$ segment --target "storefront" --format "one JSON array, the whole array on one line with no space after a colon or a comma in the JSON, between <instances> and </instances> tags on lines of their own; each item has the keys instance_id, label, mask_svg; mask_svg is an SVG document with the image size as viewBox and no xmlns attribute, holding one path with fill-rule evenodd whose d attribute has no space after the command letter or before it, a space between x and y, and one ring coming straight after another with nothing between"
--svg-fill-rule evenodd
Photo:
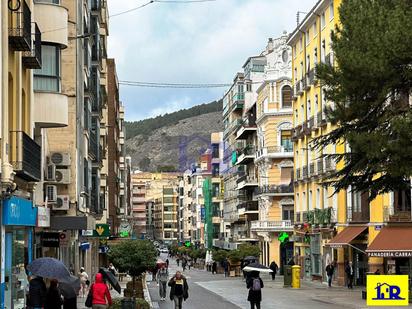
<instances>
[{"instance_id":1,"label":"storefront","mask_svg":"<svg viewBox=\"0 0 412 309\"><path fill-rule=\"evenodd\" d=\"M5 246L4 267L4 282L2 277L2 287L0 299L5 301L1 303L1 308L13 308L18 309L25 308L25 292L28 282L26 267L33 259L33 232L36 225L37 217L37 210L32 201L17 197L12 197L3 201L2 218L2 223L5 228L5 237L4 242Z\"/></svg>"}]
</instances>

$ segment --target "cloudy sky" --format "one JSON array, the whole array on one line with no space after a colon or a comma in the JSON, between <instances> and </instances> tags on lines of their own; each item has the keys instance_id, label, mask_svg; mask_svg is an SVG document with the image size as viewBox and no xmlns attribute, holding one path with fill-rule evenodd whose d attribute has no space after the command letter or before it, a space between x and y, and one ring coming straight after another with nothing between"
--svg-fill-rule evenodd
<instances>
[{"instance_id":1,"label":"cloudy sky","mask_svg":"<svg viewBox=\"0 0 412 309\"><path fill-rule=\"evenodd\" d=\"M180 83L230 83L236 72L240 70L247 57L260 53L266 45L267 38L280 36L284 30L291 32L296 25L296 15L298 11L308 12L317 0L218 0L209 2L187 4L175 3L153 3L145 7L123 15L110 17L108 54L116 59L119 80ZM137 120L158 115L221 98L224 92L223 88L203 89L167 89L120 86L120 97L126 107L126 120ZM150 0L108 0L110 16L145 4Z\"/></svg>"}]
</instances>

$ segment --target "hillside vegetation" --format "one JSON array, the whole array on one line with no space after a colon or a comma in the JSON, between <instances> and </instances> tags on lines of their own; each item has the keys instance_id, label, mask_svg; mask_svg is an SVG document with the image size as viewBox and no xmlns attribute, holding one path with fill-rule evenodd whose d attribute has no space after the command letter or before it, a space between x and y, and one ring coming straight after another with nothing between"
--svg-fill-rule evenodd
<instances>
[{"instance_id":1,"label":"hillside vegetation","mask_svg":"<svg viewBox=\"0 0 412 309\"><path fill-rule=\"evenodd\" d=\"M169 113L156 117L133 122L125 122L126 130L126 139L132 138L138 135L142 136L146 136L150 135L153 131L160 128L177 124L179 121L201 115L214 112L222 112L222 100L204 104L198 105L187 109L183 109L175 112Z\"/></svg>"}]
</instances>

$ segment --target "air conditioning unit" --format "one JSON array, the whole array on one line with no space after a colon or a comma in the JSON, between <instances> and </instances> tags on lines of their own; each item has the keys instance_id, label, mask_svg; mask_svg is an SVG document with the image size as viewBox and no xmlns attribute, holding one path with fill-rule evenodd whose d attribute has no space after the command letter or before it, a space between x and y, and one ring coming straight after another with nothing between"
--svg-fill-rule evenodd
<instances>
[{"instance_id":1,"label":"air conditioning unit","mask_svg":"<svg viewBox=\"0 0 412 309\"><path fill-rule=\"evenodd\" d=\"M65 184L69 184L71 181L71 176L70 169L56 169L55 174L55 181L56 183Z\"/></svg>"},{"instance_id":2,"label":"air conditioning unit","mask_svg":"<svg viewBox=\"0 0 412 309\"><path fill-rule=\"evenodd\" d=\"M70 153L59 152L55 152L50 155L50 163L52 163L56 165L57 166L69 166L71 163Z\"/></svg>"},{"instance_id":3,"label":"air conditioning unit","mask_svg":"<svg viewBox=\"0 0 412 309\"><path fill-rule=\"evenodd\" d=\"M54 185L46 185L46 194L48 202L56 202L57 198L57 187Z\"/></svg>"},{"instance_id":4,"label":"air conditioning unit","mask_svg":"<svg viewBox=\"0 0 412 309\"><path fill-rule=\"evenodd\" d=\"M48 163L47 168L45 175L45 180L48 181L54 181L56 176L56 166L53 164L49 164Z\"/></svg>"},{"instance_id":5,"label":"air conditioning unit","mask_svg":"<svg viewBox=\"0 0 412 309\"><path fill-rule=\"evenodd\" d=\"M68 210L69 208L69 196L67 195L58 195L57 198L56 202L52 207L53 210Z\"/></svg>"}]
</instances>

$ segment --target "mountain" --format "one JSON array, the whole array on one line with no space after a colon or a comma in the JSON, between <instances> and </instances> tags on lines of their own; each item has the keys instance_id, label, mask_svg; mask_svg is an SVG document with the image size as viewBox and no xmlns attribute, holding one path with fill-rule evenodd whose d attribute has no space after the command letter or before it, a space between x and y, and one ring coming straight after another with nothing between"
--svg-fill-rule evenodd
<instances>
[{"instance_id":1,"label":"mountain","mask_svg":"<svg viewBox=\"0 0 412 309\"><path fill-rule=\"evenodd\" d=\"M210 145L210 133L223 131L222 114L222 101L216 101L210 103L201 105L156 117L135 122L126 122L126 153L131 156L133 168L145 171L183 171L191 166L189 165L196 161L199 155L207 149Z\"/></svg>"}]
</instances>

